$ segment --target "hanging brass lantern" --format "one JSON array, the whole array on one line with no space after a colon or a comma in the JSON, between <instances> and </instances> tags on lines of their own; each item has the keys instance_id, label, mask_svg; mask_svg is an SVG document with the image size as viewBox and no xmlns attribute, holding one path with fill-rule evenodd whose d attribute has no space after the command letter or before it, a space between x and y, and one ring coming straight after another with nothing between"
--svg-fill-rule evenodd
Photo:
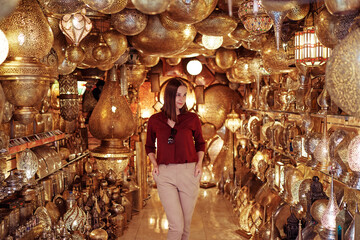
<instances>
[{"instance_id":1,"label":"hanging brass lantern","mask_svg":"<svg viewBox=\"0 0 360 240\"><path fill-rule=\"evenodd\" d=\"M244 25L245 29L251 33L251 34L255 34L255 35L264 33L270 30L273 24L272 20L271 19L266 13L266 12L263 7L262 7L258 1L248 0L246 0L240 5L238 13L239 17ZM256 12L253 10L257 9L257 11ZM255 8L254 6L255 3Z\"/></svg>"},{"instance_id":2,"label":"hanging brass lantern","mask_svg":"<svg viewBox=\"0 0 360 240\"><path fill-rule=\"evenodd\" d=\"M171 2L173 2L173 0L131 0L135 8L144 13L147 14L153 15L161 13L165 11Z\"/></svg>"},{"instance_id":3,"label":"hanging brass lantern","mask_svg":"<svg viewBox=\"0 0 360 240\"><path fill-rule=\"evenodd\" d=\"M9 57L35 57L40 59L46 55L50 51L54 41L53 34L49 25L39 5L36 1L28 0L22 0L12 14L6 18L0 21L1 30L5 33L9 43Z\"/></svg>"},{"instance_id":4,"label":"hanging brass lantern","mask_svg":"<svg viewBox=\"0 0 360 240\"><path fill-rule=\"evenodd\" d=\"M126 64L126 75L128 83L132 85L134 88L138 90L140 86L146 79L147 69L144 65L134 64Z\"/></svg>"},{"instance_id":5,"label":"hanging brass lantern","mask_svg":"<svg viewBox=\"0 0 360 240\"><path fill-rule=\"evenodd\" d=\"M119 12L123 10L126 6L128 2L128 0L114 0L112 4L106 8L98 11L105 14L114 14Z\"/></svg>"},{"instance_id":6,"label":"hanging brass lantern","mask_svg":"<svg viewBox=\"0 0 360 240\"><path fill-rule=\"evenodd\" d=\"M185 29L177 30L169 30L163 27L157 15L153 15L155 16L150 16L146 28L141 33L135 36L130 37L130 43L139 51L145 54L152 55L158 55L163 56L175 54L185 50L193 41L195 37L196 33L195 27L191 25L186 25Z\"/></svg>"},{"instance_id":7,"label":"hanging brass lantern","mask_svg":"<svg viewBox=\"0 0 360 240\"><path fill-rule=\"evenodd\" d=\"M297 21L298 21L306 17L309 12L310 8L310 4L295 4L297 5L293 8L291 8L287 15L287 16L290 20Z\"/></svg>"},{"instance_id":8,"label":"hanging brass lantern","mask_svg":"<svg viewBox=\"0 0 360 240\"><path fill-rule=\"evenodd\" d=\"M139 54L139 60L141 64L147 67L152 67L158 64L159 63L160 57L156 56L147 55L141 54Z\"/></svg>"},{"instance_id":9,"label":"hanging brass lantern","mask_svg":"<svg viewBox=\"0 0 360 240\"><path fill-rule=\"evenodd\" d=\"M114 62L120 58L125 52L127 50L128 46L127 37L113 29L111 29L101 34L105 42L109 48L111 53L111 57L109 61Z\"/></svg>"},{"instance_id":10,"label":"hanging brass lantern","mask_svg":"<svg viewBox=\"0 0 360 240\"><path fill-rule=\"evenodd\" d=\"M315 32L320 42L326 47L330 48L334 48L340 41L346 37L349 32L349 29L352 24L356 14L343 16L334 16L330 14L326 8L323 8L320 12L316 17L315 26Z\"/></svg>"},{"instance_id":11,"label":"hanging brass lantern","mask_svg":"<svg viewBox=\"0 0 360 240\"><path fill-rule=\"evenodd\" d=\"M174 0L163 14L167 15L171 19L175 21L188 24L192 24L194 23L199 22L208 17L215 8L218 1L216 0L197 1L181 0Z\"/></svg>"},{"instance_id":12,"label":"hanging brass lantern","mask_svg":"<svg viewBox=\"0 0 360 240\"><path fill-rule=\"evenodd\" d=\"M237 52L236 54L235 50L230 50L222 48L221 48L217 50L216 53L215 61L218 66L223 69L227 69L232 67L235 63L237 58Z\"/></svg>"},{"instance_id":13,"label":"hanging brass lantern","mask_svg":"<svg viewBox=\"0 0 360 240\"><path fill-rule=\"evenodd\" d=\"M92 28L92 24L91 20L87 17L85 15L85 11L80 12L82 13L70 14L64 15L59 23L60 28L64 35L68 37L75 46L78 46L81 40L89 34Z\"/></svg>"},{"instance_id":14,"label":"hanging brass lantern","mask_svg":"<svg viewBox=\"0 0 360 240\"><path fill-rule=\"evenodd\" d=\"M294 70L290 67L295 63L294 48L294 39L291 40L280 48L278 52L276 45L275 38L272 38L265 42L265 43L261 52L262 54L263 63L264 67L268 72L273 73L277 73L288 72Z\"/></svg>"},{"instance_id":15,"label":"hanging brass lantern","mask_svg":"<svg viewBox=\"0 0 360 240\"><path fill-rule=\"evenodd\" d=\"M101 96L96 106L93 111L89 121L89 130L94 137L101 140L101 145L93 150L92 150L91 155L97 159L97 163L100 169L101 170L106 173L109 169L113 169L120 178L120 174L126 167L129 160L130 150L123 145L123 140L131 136L135 130L136 124L132 113L124 96L121 95L120 83L114 66L108 73L108 77L103 89Z\"/></svg>"},{"instance_id":16,"label":"hanging brass lantern","mask_svg":"<svg viewBox=\"0 0 360 240\"><path fill-rule=\"evenodd\" d=\"M79 105L77 83L77 79L74 75L70 74L68 75L64 75L60 76L59 81L59 87L60 111L60 115L67 121L71 121L77 119L79 110Z\"/></svg>"},{"instance_id":17,"label":"hanging brass lantern","mask_svg":"<svg viewBox=\"0 0 360 240\"><path fill-rule=\"evenodd\" d=\"M198 111L200 118L204 122L212 123L218 130L224 124L227 116L231 109L231 105L237 103L241 101L240 95L226 86L218 84L214 84L216 85L212 85L205 90L205 103L198 105Z\"/></svg>"},{"instance_id":18,"label":"hanging brass lantern","mask_svg":"<svg viewBox=\"0 0 360 240\"><path fill-rule=\"evenodd\" d=\"M236 20L224 12L218 11L214 11L205 19L200 22L195 24L196 30L200 33L204 35L217 36L223 36L228 34L235 30L237 26L237 24Z\"/></svg>"},{"instance_id":19,"label":"hanging brass lantern","mask_svg":"<svg viewBox=\"0 0 360 240\"><path fill-rule=\"evenodd\" d=\"M111 15L111 22L115 29L121 33L125 35L131 36L136 35L140 33L144 30L148 23L148 15L141 13L141 12L134 9L124 9L124 10L118 13L114 14Z\"/></svg>"},{"instance_id":20,"label":"hanging brass lantern","mask_svg":"<svg viewBox=\"0 0 360 240\"><path fill-rule=\"evenodd\" d=\"M83 1L87 6L96 11L98 11L106 9L110 7L111 7L115 0L83 0Z\"/></svg>"},{"instance_id":21,"label":"hanging brass lantern","mask_svg":"<svg viewBox=\"0 0 360 240\"><path fill-rule=\"evenodd\" d=\"M86 7L84 2L81 0L39 0L39 4L40 3L47 13L52 14L58 15L71 14L77 12Z\"/></svg>"}]
</instances>

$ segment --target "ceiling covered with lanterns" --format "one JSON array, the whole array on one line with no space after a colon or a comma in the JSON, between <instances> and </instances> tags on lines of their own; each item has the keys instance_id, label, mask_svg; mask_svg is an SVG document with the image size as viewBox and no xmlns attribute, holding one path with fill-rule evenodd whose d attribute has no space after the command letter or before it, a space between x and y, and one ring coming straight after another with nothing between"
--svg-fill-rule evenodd
<instances>
[{"instance_id":1,"label":"ceiling covered with lanterns","mask_svg":"<svg viewBox=\"0 0 360 240\"><path fill-rule=\"evenodd\" d=\"M358 13L359 3L349 0L342 1L288 0L37 0L18 0L14 1L2 1L3 8L0 12L0 41L8 41L8 48L4 47L0 58L0 62L18 57L27 58L35 58L57 70L41 73L43 75L65 75L73 73L77 69L81 69L85 75L94 73L93 68L104 72L115 66L126 64L126 71L129 83L141 92L141 86L146 79L151 82L151 74L160 74L165 77L181 76L188 80L195 89L200 86L210 92L227 94L226 90L222 89L225 84L232 90L238 90L244 96L248 85L254 87L254 83L266 75L276 82L280 74L286 74L295 81L310 68L313 72L325 74L325 67L333 49L348 35ZM202 69L193 75L186 65L193 59L199 59ZM232 98L227 105L229 111L235 100ZM3 70L8 65L3 64Z\"/></svg>"}]
</instances>

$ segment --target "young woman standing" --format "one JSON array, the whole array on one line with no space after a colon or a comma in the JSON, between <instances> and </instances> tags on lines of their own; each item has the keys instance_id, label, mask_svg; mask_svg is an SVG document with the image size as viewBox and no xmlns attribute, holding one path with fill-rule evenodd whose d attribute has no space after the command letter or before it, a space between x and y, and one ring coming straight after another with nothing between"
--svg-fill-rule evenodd
<instances>
[{"instance_id":1,"label":"young woman standing","mask_svg":"<svg viewBox=\"0 0 360 240\"><path fill-rule=\"evenodd\" d=\"M165 89L164 100L164 104L162 111L151 116L148 122L146 147L146 151L149 158L153 165L153 176L157 185L158 193L169 223L167 240L185 240L189 239L191 221L198 194L205 146L205 142L202 135L200 120L196 114L187 111L186 100L187 89L186 85L181 78L173 78L169 80Z\"/></svg>"}]
</instances>

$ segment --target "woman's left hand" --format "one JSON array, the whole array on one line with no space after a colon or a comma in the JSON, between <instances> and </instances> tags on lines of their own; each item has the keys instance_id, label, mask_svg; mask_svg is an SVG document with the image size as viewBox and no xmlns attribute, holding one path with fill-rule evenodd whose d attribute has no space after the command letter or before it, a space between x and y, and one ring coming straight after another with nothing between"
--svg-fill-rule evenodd
<instances>
[{"instance_id":1,"label":"woman's left hand","mask_svg":"<svg viewBox=\"0 0 360 240\"><path fill-rule=\"evenodd\" d=\"M195 167L195 171L194 176L196 177L200 174L201 176L202 172L202 164L201 163L197 163Z\"/></svg>"}]
</instances>

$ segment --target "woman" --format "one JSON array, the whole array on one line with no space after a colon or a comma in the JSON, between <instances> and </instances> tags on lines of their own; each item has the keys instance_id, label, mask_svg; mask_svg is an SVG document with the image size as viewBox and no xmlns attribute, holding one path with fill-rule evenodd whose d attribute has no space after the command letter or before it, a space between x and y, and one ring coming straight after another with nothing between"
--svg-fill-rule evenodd
<instances>
[{"instance_id":1,"label":"woman","mask_svg":"<svg viewBox=\"0 0 360 240\"><path fill-rule=\"evenodd\" d=\"M153 177L156 182L159 196L165 211L169 223L168 240L186 240L189 238L191 221L198 194L205 146L205 142L202 136L201 125L199 118L196 114L187 111L186 100L187 87L181 78L173 78L169 80L165 89L164 100L164 105L161 112L151 116L148 122L146 148L146 152L153 165Z\"/></svg>"}]
</instances>

